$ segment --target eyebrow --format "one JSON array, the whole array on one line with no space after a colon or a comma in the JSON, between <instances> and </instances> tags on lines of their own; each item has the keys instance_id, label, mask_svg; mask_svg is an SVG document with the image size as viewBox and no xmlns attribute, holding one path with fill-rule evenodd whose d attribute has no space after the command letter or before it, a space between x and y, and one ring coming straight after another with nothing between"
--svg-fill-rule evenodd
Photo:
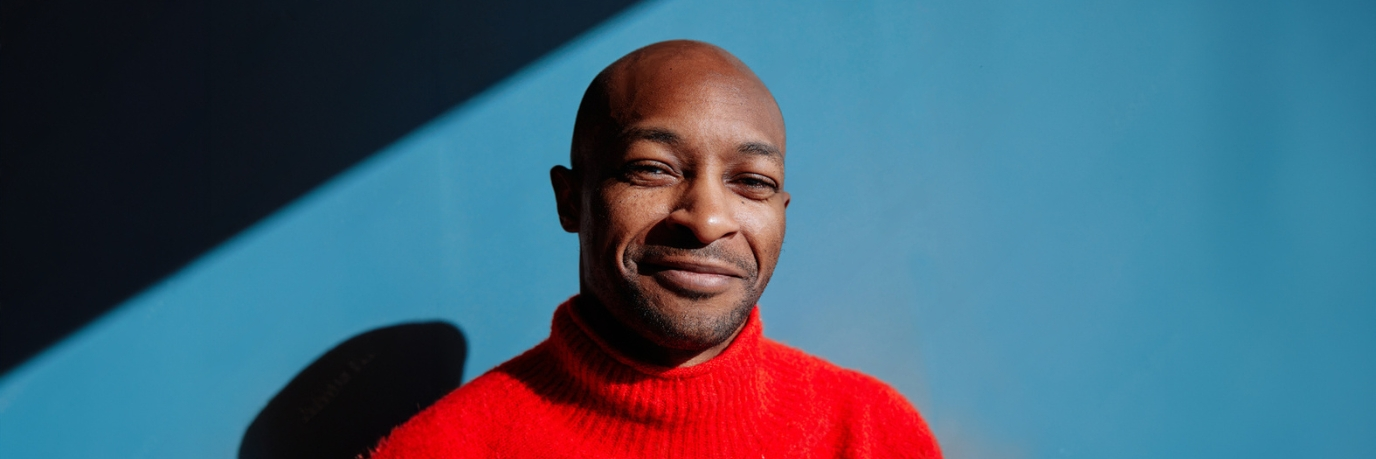
<instances>
[{"instance_id":1,"label":"eyebrow","mask_svg":"<svg viewBox=\"0 0 1376 459\"><path fill-rule=\"evenodd\" d=\"M628 144L637 140L645 140L672 146L678 146L681 142L681 138L674 132L658 128L635 128L625 131L622 136L624 141Z\"/></svg>"},{"instance_id":2,"label":"eyebrow","mask_svg":"<svg viewBox=\"0 0 1376 459\"><path fill-rule=\"evenodd\" d=\"M737 150L742 153L748 153L772 157L775 159L782 159L783 156L780 150L776 147L767 143L757 142L747 142L737 147Z\"/></svg>"},{"instance_id":3,"label":"eyebrow","mask_svg":"<svg viewBox=\"0 0 1376 459\"><path fill-rule=\"evenodd\" d=\"M622 140L628 144L638 140L644 140L671 146L679 146L683 139L677 134L669 130L661 128L633 128L625 131L622 135ZM783 161L783 155L780 149L768 143L751 141L740 144L737 148L737 152L767 157L774 161Z\"/></svg>"}]
</instances>

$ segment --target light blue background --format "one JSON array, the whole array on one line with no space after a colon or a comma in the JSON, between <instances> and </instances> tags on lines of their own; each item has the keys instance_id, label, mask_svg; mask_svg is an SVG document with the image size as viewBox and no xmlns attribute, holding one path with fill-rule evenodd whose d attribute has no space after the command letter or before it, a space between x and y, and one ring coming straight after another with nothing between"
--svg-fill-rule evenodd
<instances>
[{"instance_id":1,"label":"light blue background","mask_svg":"<svg viewBox=\"0 0 1376 459\"><path fill-rule=\"evenodd\" d=\"M669 0L636 7L388 147L0 380L0 457L230 458L248 424L270 397L315 357L355 333L402 321L439 318L458 324L470 338L469 378L541 341L554 306L576 290L576 238L558 229L546 170L566 160L572 120L584 86L601 67L638 46L668 38L697 38L724 46L749 63L773 90L789 122L788 186L794 197L783 260L762 303L767 335L891 382L923 411L950 458L1375 457L1376 448L1376 108L1376 5L1369 2L761 2Z\"/></svg>"}]
</instances>

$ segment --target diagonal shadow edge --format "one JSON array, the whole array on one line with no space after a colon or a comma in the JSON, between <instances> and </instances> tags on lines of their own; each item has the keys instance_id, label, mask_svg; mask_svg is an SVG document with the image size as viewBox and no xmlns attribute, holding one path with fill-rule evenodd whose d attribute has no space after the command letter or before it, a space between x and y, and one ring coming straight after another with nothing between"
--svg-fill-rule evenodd
<instances>
[{"instance_id":1,"label":"diagonal shadow edge","mask_svg":"<svg viewBox=\"0 0 1376 459\"><path fill-rule=\"evenodd\" d=\"M306 195L454 107L461 105L572 39L633 5L630 1L604 1L572 6L541 0L462 5L436 1L399 5L363 1L340 8L304 1L284 5L228 2L170 2L153 16L123 6L73 0L95 11L76 18L53 6L21 3L5 20L0 60L7 77L0 85L0 152L0 258L0 360L0 377L62 339Z\"/></svg>"}]
</instances>

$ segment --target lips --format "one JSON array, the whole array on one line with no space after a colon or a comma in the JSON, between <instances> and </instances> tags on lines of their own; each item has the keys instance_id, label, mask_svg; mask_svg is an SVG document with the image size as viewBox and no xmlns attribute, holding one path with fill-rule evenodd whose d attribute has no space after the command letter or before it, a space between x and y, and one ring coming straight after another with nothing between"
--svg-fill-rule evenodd
<instances>
[{"instance_id":1,"label":"lips","mask_svg":"<svg viewBox=\"0 0 1376 459\"><path fill-rule=\"evenodd\" d=\"M641 274L650 276L668 289L694 295L712 295L724 292L731 288L735 282L742 280L746 277L746 273L736 266L721 262L686 259L656 259L640 261L639 268Z\"/></svg>"}]
</instances>

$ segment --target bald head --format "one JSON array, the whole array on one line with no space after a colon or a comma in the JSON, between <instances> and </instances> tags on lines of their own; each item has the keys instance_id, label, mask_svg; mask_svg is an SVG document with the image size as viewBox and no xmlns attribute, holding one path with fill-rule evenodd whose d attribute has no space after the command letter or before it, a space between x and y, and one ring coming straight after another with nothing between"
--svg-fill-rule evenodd
<instances>
[{"instance_id":1,"label":"bald head","mask_svg":"<svg viewBox=\"0 0 1376 459\"><path fill-rule=\"evenodd\" d=\"M687 40L671 40L648 45L630 53L610 65L597 75L585 92L577 114L571 151L571 162L574 170L584 169L602 153L626 141L626 128L640 120L644 114L667 104L684 103L706 103L708 98L726 96L756 112L777 138L780 157L784 147L784 122L780 111L771 93L753 72L735 56L716 46L703 42Z\"/></svg>"}]
</instances>

